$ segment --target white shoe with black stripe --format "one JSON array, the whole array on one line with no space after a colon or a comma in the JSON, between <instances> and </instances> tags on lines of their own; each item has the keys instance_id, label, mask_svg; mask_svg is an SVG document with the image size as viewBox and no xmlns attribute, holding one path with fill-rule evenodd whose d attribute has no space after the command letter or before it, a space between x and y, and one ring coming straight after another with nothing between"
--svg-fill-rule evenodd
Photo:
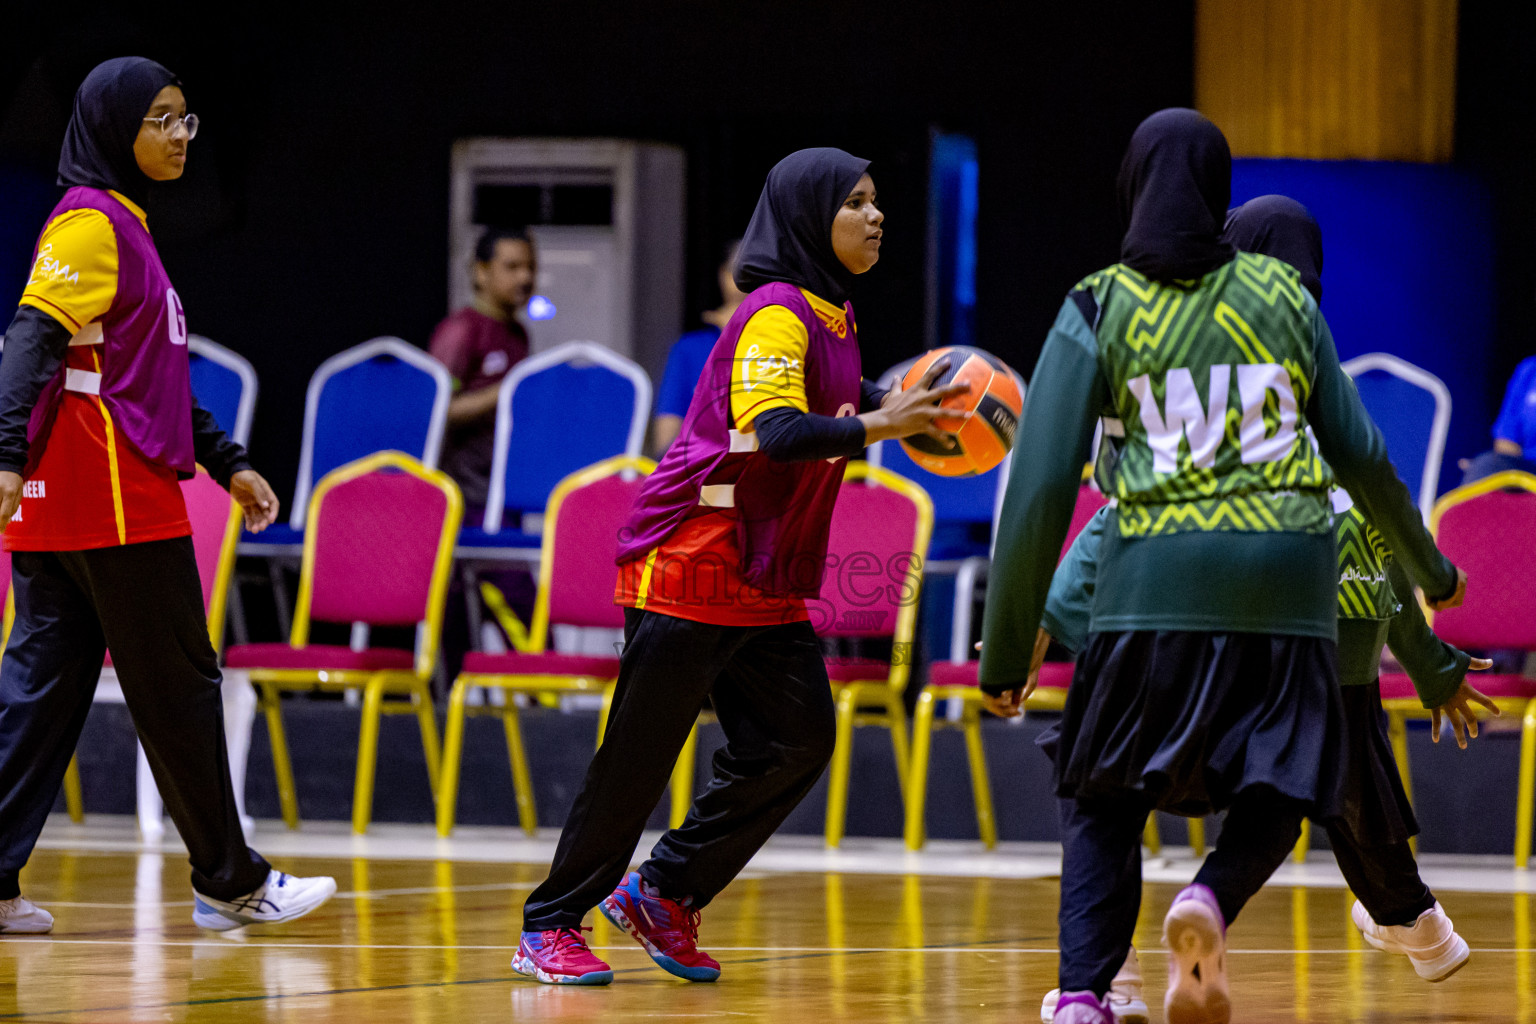
<instances>
[{"instance_id":1,"label":"white shoe with black stripe","mask_svg":"<svg viewBox=\"0 0 1536 1024\"><path fill-rule=\"evenodd\" d=\"M194 923L205 929L223 931L251 924L277 923L301 917L325 903L337 890L335 879L327 876L300 878L272 869L265 883L253 892L233 900L218 900L194 891L195 900L193 915Z\"/></svg>"}]
</instances>

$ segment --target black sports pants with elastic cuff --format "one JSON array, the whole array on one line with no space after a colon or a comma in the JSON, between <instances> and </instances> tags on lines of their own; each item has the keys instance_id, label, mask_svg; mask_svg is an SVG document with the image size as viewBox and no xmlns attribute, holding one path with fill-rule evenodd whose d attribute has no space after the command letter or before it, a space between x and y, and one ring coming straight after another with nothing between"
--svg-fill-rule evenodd
<instances>
[{"instance_id":1,"label":"black sports pants with elastic cuff","mask_svg":"<svg viewBox=\"0 0 1536 1024\"><path fill-rule=\"evenodd\" d=\"M1361 846L1347 828L1331 823L1326 827L1329 841L1346 883L1376 923L1383 926L1412 925L1422 913L1435 907L1436 899L1420 876L1416 859L1407 841L1375 846Z\"/></svg>"},{"instance_id":2,"label":"black sports pants with elastic cuff","mask_svg":"<svg viewBox=\"0 0 1536 1024\"><path fill-rule=\"evenodd\" d=\"M1141 794L1129 793L1120 797L1089 800L1059 799L1059 810L1063 848L1063 864L1058 921L1060 938L1059 987L1061 992L1092 991L1102 1000L1129 952L1142 898L1141 835L1152 806Z\"/></svg>"},{"instance_id":3,"label":"black sports pants with elastic cuff","mask_svg":"<svg viewBox=\"0 0 1536 1024\"><path fill-rule=\"evenodd\" d=\"M1298 841L1307 805L1265 786L1256 786L1243 791L1234 801L1223 822L1216 848L1207 856L1193 882L1208 886L1216 896L1226 923L1230 926L1245 905L1283 863Z\"/></svg>"},{"instance_id":4,"label":"black sports pants with elastic cuff","mask_svg":"<svg viewBox=\"0 0 1536 1024\"><path fill-rule=\"evenodd\" d=\"M1060 991L1092 991L1102 999L1129 952L1141 901L1140 837L1151 808L1138 793L1117 798L1086 801L1060 799L1064 857L1059 922L1061 947L1059 977ZM1214 890L1227 923L1283 862L1299 835L1304 805L1263 786L1247 788L1237 795L1228 813L1217 849L1207 857L1194 881Z\"/></svg>"},{"instance_id":5,"label":"black sports pants with elastic cuff","mask_svg":"<svg viewBox=\"0 0 1536 1024\"><path fill-rule=\"evenodd\" d=\"M19 895L19 872L28 860L56 797L85 722L108 648L129 709L168 812L189 851L194 889L215 899L231 899L250 893L264 883L270 867L244 842L233 793L225 741L219 667L209 637L191 537L181 538L73 552L15 552L12 557L16 618L0 669L0 899Z\"/></svg>"},{"instance_id":6,"label":"black sports pants with elastic cuff","mask_svg":"<svg viewBox=\"0 0 1536 1024\"><path fill-rule=\"evenodd\" d=\"M835 740L833 701L819 642L808 621L757 627L709 625L653 612L625 609L625 647L607 730L562 832L548 878L530 896L524 908L525 931L574 927L621 882L646 822L666 788L680 750L708 694L727 741L713 759L713 779L695 801L682 827L666 832L640 870L642 877L670 898L704 907L734 878L814 784L829 761Z\"/></svg>"}]
</instances>

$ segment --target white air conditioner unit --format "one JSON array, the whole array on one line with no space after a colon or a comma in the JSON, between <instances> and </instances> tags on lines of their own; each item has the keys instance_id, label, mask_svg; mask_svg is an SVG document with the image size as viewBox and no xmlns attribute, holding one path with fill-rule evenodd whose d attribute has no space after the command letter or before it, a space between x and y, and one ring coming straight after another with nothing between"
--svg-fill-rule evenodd
<instances>
[{"instance_id":1,"label":"white air conditioner unit","mask_svg":"<svg viewBox=\"0 0 1536 1024\"><path fill-rule=\"evenodd\" d=\"M612 139L476 138L457 141L452 152L448 274L450 310L473 302L470 268L476 241L487 226L527 226L537 248L538 274L535 293L549 302L530 312L554 315L526 321L535 352L572 340L595 340L638 362L658 378L669 348L683 325L685 210L685 157L679 147Z\"/></svg>"}]
</instances>

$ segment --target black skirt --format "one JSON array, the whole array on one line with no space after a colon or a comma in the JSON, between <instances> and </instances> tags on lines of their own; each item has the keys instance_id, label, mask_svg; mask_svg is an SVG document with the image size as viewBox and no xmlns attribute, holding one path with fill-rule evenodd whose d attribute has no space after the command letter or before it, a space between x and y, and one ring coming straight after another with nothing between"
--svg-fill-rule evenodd
<instances>
[{"instance_id":1,"label":"black skirt","mask_svg":"<svg viewBox=\"0 0 1536 1024\"><path fill-rule=\"evenodd\" d=\"M1368 685L1340 686L1345 720L1348 767L1342 788L1342 806L1338 825L1350 832L1358 845L1365 848L1404 842L1418 833L1419 827L1392 754L1378 680Z\"/></svg>"},{"instance_id":2,"label":"black skirt","mask_svg":"<svg viewBox=\"0 0 1536 1024\"><path fill-rule=\"evenodd\" d=\"M1243 789L1262 785L1304 803L1311 818L1338 818L1344 811L1343 787L1350 768L1334 641L1291 635L1176 631L1093 632L1079 657L1059 728L1040 740L1055 761L1054 779L1058 796L1087 800L1138 795L1159 810L1196 817L1226 808Z\"/></svg>"}]
</instances>

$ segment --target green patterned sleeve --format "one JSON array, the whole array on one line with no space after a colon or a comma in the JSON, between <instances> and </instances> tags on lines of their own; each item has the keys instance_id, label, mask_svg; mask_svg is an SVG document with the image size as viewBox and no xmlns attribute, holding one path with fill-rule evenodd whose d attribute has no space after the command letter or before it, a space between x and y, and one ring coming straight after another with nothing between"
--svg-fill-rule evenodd
<instances>
[{"instance_id":1,"label":"green patterned sleeve","mask_svg":"<svg viewBox=\"0 0 1536 1024\"><path fill-rule=\"evenodd\" d=\"M1416 600L1411 582L1395 558L1388 566L1388 574L1395 595L1402 607L1389 623L1387 643L1411 680L1425 709L1440 707L1456 693L1466 675L1470 661L1470 655L1443 641L1431 630Z\"/></svg>"},{"instance_id":2,"label":"green patterned sleeve","mask_svg":"<svg viewBox=\"0 0 1536 1024\"><path fill-rule=\"evenodd\" d=\"M1342 371L1333 339L1322 314L1312 309L1316 374L1306 414L1316 433L1321 451L1342 485L1413 576L1432 597L1448 596L1457 586L1456 568L1435 546L1408 491L1389 460L1386 443L1361 402L1352 380Z\"/></svg>"},{"instance_id":3,"label":"green patterned sleeve","mask_svg":"<svg viewBox=\"0 0 1536 1024\"><path fill-rule=\"evenodd\" d=\"M1086 641L1090 626L1099 544L1108 518L1114 509L1106 505L1093 516L1078 535L1054 573L1047 597L1041 625L1054 640L1075 654L1079 652Z\"/></svg>"},{"instance_id":4,"label":"green patterned sleeve","mask_svg":"<svg viewBox=\"0 0 1536 1024\"><path fill-rule=\"evenodd\" d=\"M1077 303L1068 298L1047 337L1030 384L1019 426L988 584L979 672L982 691L993 695L1024 686L1048 589L1067 533L1096 418L1109 392L1099 367L1096 338Z\"/></svg>"}]
</instances>

